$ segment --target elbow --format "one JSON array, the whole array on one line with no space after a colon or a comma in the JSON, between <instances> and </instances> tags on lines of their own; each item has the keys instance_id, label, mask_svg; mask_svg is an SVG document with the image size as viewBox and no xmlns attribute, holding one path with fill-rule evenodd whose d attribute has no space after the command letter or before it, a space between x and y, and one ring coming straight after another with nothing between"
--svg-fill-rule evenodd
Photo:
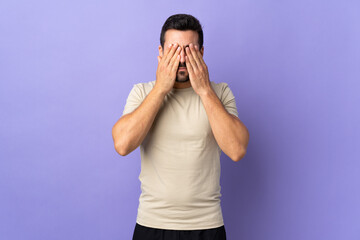
<instances>
[{"instance_id":1,"label":"elbow","mask_svg":"<svg viewBox=\"0 0 360 240\"><path fill-rule=\"evenodd\" d=\"M246 148L242 147L240 147L237 152L230 156L231 159L235 162L237 162L241 160L246 154Z\"/></svg>"},{"instance_id":2,"label":"elbow","mask_svg":"<svg viewBox=\"0 0 360 240\"><path fill-rule=\"evenodd\" d=\"M114 143L114 147L116 151L119 155L124 156L128 155L130 153L128 145L123 141L125 140L121 138L121 134L115 132L115 126L117 125L114 125L113 129L112 127L112 136Z\"/></svg>"},{"instance_id":3,"label":"elbow","mask_svg":"<svg viewBox=\"0 0 360 240\"><path fill-rule=\"evenodd\" d=\"M123 144L119 143L115 143L114 146L116 151L119 155L124 156L128 155L130 152L127 147Z\"/></svg>"},{"instance_id":4,"label":"elbow","mask_svg":"<svg viewBox=\"0 0 360 240\"><path fill-rule=\"evenodd\" d=\"M233 151L234 153L231 158L234 162L237 162L241 160L246 155L248 143L249 141L249 133L247 129L246 130L246 138L245 142L246 143L240 144L235 148L237 149Z\"/></svg>"}]
</instances>

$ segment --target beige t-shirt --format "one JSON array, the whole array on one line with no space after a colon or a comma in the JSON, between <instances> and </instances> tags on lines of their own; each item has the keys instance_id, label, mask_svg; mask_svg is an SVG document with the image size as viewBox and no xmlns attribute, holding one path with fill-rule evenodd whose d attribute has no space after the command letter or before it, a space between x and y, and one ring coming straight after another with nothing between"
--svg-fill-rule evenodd
<instances>
[{"instance_id":1,"label":"beige t-shirt","mask_svg":"<svg viewBox=\"0 0 360 240\"><path fill-rule=\"evenodd\" d=\"M141 160L141 171L139 177L142 192L139 199L137 223L144 226L163 229L184 230L206 229L218 227L224 225L220 202L220 158L221 150L215 139L204 107L200 98L191 87L190 88L178 89L173 88L166 96L150 130L140 146ZM134 85L128 97L124 108L123 115L131 112L137 108L155 85L155 81L140 83ZM238 117L238 115L234 96L227 83L215 83L211 81L212 87L228 112Z\"/></svg>"}]
</instances>

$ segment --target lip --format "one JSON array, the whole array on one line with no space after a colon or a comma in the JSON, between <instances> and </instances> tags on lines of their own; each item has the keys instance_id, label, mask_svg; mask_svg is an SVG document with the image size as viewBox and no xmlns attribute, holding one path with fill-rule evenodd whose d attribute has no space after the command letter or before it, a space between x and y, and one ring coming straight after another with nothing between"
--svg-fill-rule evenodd
<instances>
[{"instance_id":1,"label":"lip","mask_svg":"<svg viewBox=\"0 0 360 240\"><path fill-rule=\"evenodd\" d=\"M186 70L186 68L184 67L180 67L179 70Z\"/></svg>"}]
</instances>

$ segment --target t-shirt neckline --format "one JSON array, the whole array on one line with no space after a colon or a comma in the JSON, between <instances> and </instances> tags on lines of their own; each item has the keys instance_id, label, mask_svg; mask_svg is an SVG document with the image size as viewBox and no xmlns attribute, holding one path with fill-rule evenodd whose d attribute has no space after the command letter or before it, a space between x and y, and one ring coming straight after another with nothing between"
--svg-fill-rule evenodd
<instances>
[{"instance_id":1,"label":"t-shirt neckline","mask_svg":"<svg viewBox=\"0 0 360 240\"><path fill-rule=\"evenodd\" d=\"M172 90L175 92L186 92L193 91L193 87L191 85L190 87L184 88L173 88Z\"/></svg>"}]
</instances>

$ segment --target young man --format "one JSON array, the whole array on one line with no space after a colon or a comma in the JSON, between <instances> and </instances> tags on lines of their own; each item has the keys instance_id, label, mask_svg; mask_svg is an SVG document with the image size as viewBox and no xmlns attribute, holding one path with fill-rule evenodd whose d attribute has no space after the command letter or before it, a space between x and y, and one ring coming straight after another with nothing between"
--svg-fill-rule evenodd
<instances>
[{"instance_id":1,"label":"young man","mask_svg":"<svg viewBox=\"0 0 360 240\"><path fill-rule=\"evenodd\" d=\"M250 134L244 124L239 120L234 96L227 83L215 83L210 81L207 67L202 57L204 53L202 27L195 17L185 14L176 14L168 18L164 24L161 31L156 81L135 84L130 92L121 118L117 121L112 130L115 149L120 155L125 156L140 146L141 158L141 172L139 177L142 191L139 201L138 213L132 240L146 240L201 239L224 240L226 236L220 203L220 155L222 151L236 162L245 156Z\"/></svg>"}]
</instances>

